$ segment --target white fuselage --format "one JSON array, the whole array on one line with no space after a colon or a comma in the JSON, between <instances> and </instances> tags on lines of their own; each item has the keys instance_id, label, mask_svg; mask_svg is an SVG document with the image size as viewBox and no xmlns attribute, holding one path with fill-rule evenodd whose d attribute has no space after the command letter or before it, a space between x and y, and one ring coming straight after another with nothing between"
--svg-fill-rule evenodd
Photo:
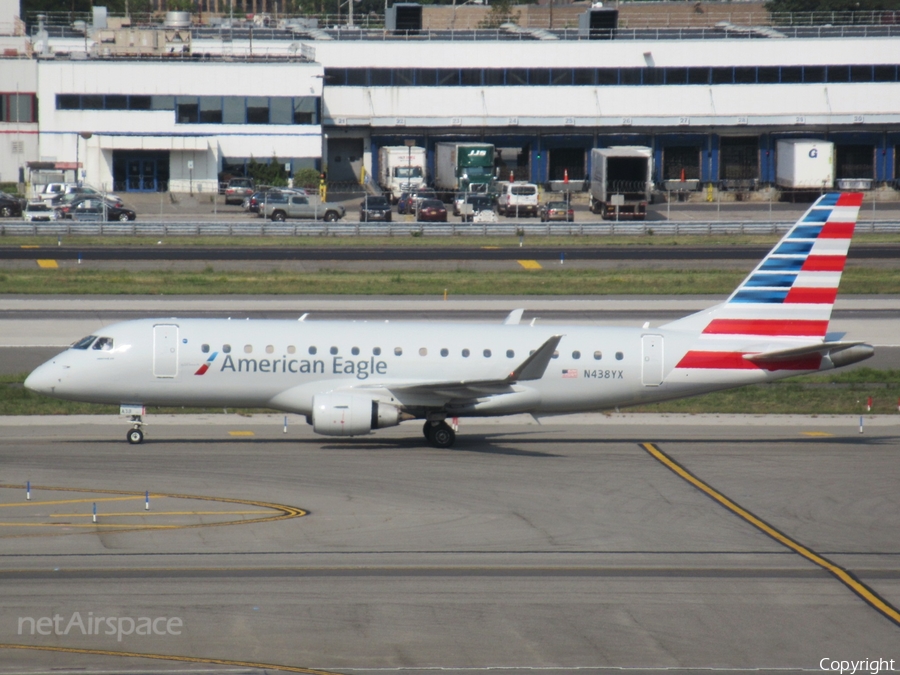
<instances>
[{"instance_id":1,"label":"white fuselage","mask_svg":"<svg viewBox=\"0 0 900 675\"><path fill-rule=\"evenodd\" d=\"M29 388L65 399L120 404L234 407L267 407L309 415L314 395L334 391L358 392L409 410L441 408L452 414L491 415L521 412L558 413L603 409L681 397L804 373L755 369L739 372L684 370L675 367L697 338L694 333L657 329L439 323L192 319L149 319L119 323L102 329L97 334L112 339L112 348L69 349L38 368L28 379ZM505 394L460 400L442 393L439 384L503 379L554 334L563 336L541 379L512 383ZM431 389L415 390L418 382L434 385Z\"/></svg>"}]
</instances>

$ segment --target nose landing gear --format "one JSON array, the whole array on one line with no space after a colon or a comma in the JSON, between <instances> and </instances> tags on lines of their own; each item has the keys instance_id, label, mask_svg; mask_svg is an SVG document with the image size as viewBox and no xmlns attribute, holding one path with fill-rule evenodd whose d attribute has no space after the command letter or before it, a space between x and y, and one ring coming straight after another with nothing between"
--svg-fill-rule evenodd
<instances>
[{"instance_id":1,"label":"nose landing gear","mask_svg":"<svg viewBox=\"0 0 900 675\"><path fill-rule=\"evenodd\" d=\"M140 415L132 415L130 421L133 426L127 433L126 438L129 444L139 444L143 442L144 438L144 434L141 428L144 424Z\"/></svg>"}]
</instances>

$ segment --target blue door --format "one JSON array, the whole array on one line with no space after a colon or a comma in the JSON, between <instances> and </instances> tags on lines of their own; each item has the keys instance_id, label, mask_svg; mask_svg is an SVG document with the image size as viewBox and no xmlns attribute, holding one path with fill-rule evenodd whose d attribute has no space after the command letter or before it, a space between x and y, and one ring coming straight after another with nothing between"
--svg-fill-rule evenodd
<instances>
[{"instance_id":1,"label":"blue door","mask_svg":"<svg viewBox=\"0 0 900 675\"><path fill-rule=\"evenodd\" d=\"M157 160L153 159L131 159L127 161L126 170L127 181L126 186L127 191L132 192L153 192L157 191Z\"/></svg>"}]
</instances>

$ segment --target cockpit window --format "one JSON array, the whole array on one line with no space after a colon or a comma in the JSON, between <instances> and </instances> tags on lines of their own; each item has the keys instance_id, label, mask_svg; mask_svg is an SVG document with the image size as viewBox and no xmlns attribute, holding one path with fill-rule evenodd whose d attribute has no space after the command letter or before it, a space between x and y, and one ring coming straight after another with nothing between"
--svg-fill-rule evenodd
<instances>
[{"instance_id":1,"label":"cockpit window","mask_svg":"<svg viewBox=\"0 0 900 675\"><path fill-rule=\"evenodd\" d=\"M73 344L71 348L74 349L85 350L89 348L96 338L93 334L89 336L85 337Z\"/></svg>"},{"instance_id":2,"label":"cockpit window","mask_svg":"<svg viewBox=\"0 0 900 675\"><path fill-rule=\"evenodd\" d=\"M114 344L113 338L109 337L99 337L93 345L92 350L112 351Z\"/></svg>"}]
</instances>

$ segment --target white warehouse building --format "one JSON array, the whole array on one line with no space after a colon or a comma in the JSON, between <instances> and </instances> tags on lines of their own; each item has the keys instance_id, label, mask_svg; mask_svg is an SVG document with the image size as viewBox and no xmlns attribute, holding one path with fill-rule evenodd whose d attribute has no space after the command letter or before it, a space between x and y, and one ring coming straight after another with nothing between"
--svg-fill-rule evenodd
<instances>
[{"instance_id":1,"label":"white warehouse building","mask_svg":"<svg viewBox=\"0 0 900 675\"><path fill-rule=\"evenodd\" d=\"M17 153L0 153L0 181L15 181L26 166L43 171L80 166L86 181L117 190L213 191L222 174L240 174L250 160L284 162L291 171L308 167L328 170L329 181L354 181L377 170L378 147L413 143L425 147L431 168L436 142L477 140L494 144L501 173L541 183L589 176L590 149L615 145L647 145L653 149L656 182L684 178L698 185L748 189L774 182L778 139L826 139L834 144L836 178L893 188L900 173L900 25L826 26L801 29L746 28L742 29L617 30L611 39L591 39L573 30L425 30L398 34L382 30L319 29L293 25L264 28L238 23L220 27L95 28L79 35L64 27L34 30L19 54L0 60L0 89L6 109L19 111L0 118L0 133L17 140Z\"/></svg>"}]
</instances>

